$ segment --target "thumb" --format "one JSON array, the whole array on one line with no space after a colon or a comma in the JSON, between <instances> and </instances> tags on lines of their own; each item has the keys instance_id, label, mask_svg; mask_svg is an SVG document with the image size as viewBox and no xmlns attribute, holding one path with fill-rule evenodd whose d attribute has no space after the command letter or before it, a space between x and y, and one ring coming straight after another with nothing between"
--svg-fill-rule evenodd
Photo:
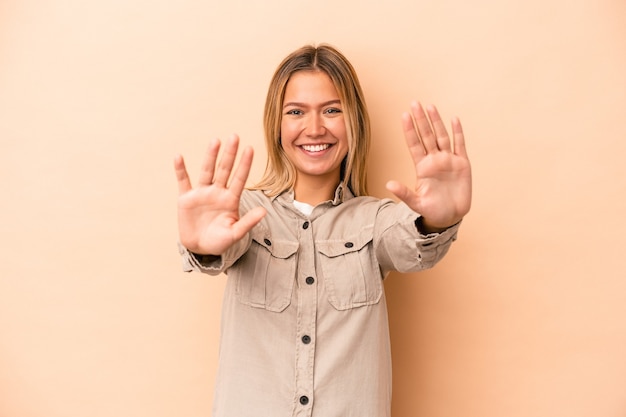
<instances>
[{"instance_id":1,"label":"thumb","mask_svg":"<svg viewBox=\"0 0 626 417\"><path fill-rule=\"evenodd\" d=\"M265 209L261 207L255 207L247 213L236 222L233 226L233 233L235 240L239 240L247 233L257 224L260 222L267 213Z\"/></svg>"},{"instance_id":2,"label":"thumb","mask_svg":"<svg viewBox=\"0 0 626 417\"><path fill-rule=\"evenodd\" d=\"M387 189L402 201L406 203L410 208L417 212L418 212L418 200L416 194L411 190L403 184L397 181L389 181L386 185Z\"/></svg>"}]
</instances>

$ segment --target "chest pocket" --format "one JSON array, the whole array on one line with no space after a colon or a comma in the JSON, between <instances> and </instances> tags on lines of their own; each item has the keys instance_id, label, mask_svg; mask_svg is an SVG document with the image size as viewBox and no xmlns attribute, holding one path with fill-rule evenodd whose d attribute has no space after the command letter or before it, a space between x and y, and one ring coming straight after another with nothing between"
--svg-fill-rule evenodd
<instances>
[{"instance_id":1,"label":"chest pocket","mask_svg":"<svg viewBox=\"0 0 626 417\"><path fill-rule=\"evenodd\" d=\"M342 240L326 240L316 242L317 250L321 254L320 261L330 304L339 311L378 303L382 295L382 277L379 265L374 255L372 229L367 228Z\"/></svg>"},{"instance_id":2,"label":"chest pocket","mask_svg":"<svg viewBox=\"0 0 626 417\"><path fill-rule=\"evenodd\" d=\"M297 242L273 239L262 229L257 227L253 229L251 246L245 255L239 260L240 264L237 269L238 273L236 277L236 292L238 300L242 303L253 307L260 308L275 312L281 312L289 306L295 281L296 261L296 254L299 246Z\"/></svg>"}]
</instances>

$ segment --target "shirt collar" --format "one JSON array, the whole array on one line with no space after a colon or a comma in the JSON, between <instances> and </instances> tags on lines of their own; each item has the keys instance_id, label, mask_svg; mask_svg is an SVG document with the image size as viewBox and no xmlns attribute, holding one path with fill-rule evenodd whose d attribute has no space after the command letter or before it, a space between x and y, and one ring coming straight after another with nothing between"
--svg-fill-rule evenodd
<instances>
[{"instance_id":1,"label":"shirt collar","mask_svg":"<svg viewBox=\"0 0 626 417\"><path fill-rule=\"evenodd\" d=\"M320 203L322 204L331 203L334 207L354 197L353 193L350 190L343 182L338 185L335 191L333 200L329 200L326 202ZM293 189L289 189L273 197L272 196L272 201L278 199L281 201L292 205L294 200L294 193Z\"/></svg>"},{"instance_id":2,"label":"shirt collar","mask_svg":"<svg viewBox=\"0 0 626 417\"><path fill-rule=\"evenodd\" d=\"M337 188L335 192L335 195L333 201L332 199L332 203L335 207L336 206L352 198L354 198L354 196L348 187L342 182L341 182Z\"/></svg>"}]
</instances>

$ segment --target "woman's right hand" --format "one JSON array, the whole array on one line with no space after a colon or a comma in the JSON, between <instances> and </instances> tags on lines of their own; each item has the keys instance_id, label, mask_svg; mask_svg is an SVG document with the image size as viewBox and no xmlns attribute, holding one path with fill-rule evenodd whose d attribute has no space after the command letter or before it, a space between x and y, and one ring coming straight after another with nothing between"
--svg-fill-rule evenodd
<instances>
[{"instance_id":1,"label":"woman's right hand","mask_svg":"<svg viewBox=\"0 0 626 417\"><path fill-rule=\"evenodd\" d=\"M251 147L244 149L238 166L232 173L240 139L235 135L226 142L219 163L218 158L221 142L216 139L211 141L202 165L198 185L193 189L182 156L178 155L174 162L179 191L178 207L179 242L193 253L204 255L221 255L232 245L246 235L266 214L265 208L255 207L240 218L239 213L240 198L249 174L253 156L253 151Z\"/></svg>"}]
</instances>

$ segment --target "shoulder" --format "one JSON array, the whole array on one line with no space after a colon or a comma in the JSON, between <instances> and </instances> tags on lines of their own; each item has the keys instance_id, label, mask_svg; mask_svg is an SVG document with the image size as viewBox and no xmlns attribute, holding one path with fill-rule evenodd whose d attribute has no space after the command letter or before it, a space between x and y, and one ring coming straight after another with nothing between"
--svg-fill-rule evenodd
<instances>
[{"instance_id":1,"label":"shoulder","mask_svg":"<svg viewBox=\"0 0 626 417\"><path fill-rule=\"evenodd\" d=\"M399 204L390 199L382 199L370 196L359 196L350 198L332 209L333 217L354 224L366 224L376 222L378 217L384 213L388 213Z\"/></svg>"},{"instance_id":2,"label":"shoulder","mask_svg":"<svg viewBox=\"0 0 626 417\"><path fill-rule=\"evenodd\" d=\"M397 203L391 199L387 198L381 199L376 197L370 196L361 196L350 198L338 206L342 208L347 211L362 210L373 210L377 211L384 207L392 207L397 205Z\"/></svg>"},{"instance_id":3,"label":"shoulder","mask_svg":"<svg viewBox=\"0 0 626 417\"><path fill-rule=\"evenodd\" d=\"M245 209L250 209L254 207L261 206L266 206L271 205L272 200L261 190L256 190L244 189L241 196L240 203L241 207Z\"/></svg>"},{"instance_id":4,"label":"shoulder","mask_svg":"<svg viewBox=\"0 0 626 417\"><path fill-rule=\"evenodd\" d=\"M372 222L384 229L388 228L395 224L412 224L419 215L402 202L397 202L389 198L380 199L375 197L367 196L365 197L355 197L348 200L339 206L344 206L340 215L344 218L351 219L356 222L362 221L367 223Z\"/></svg>"}]
</instances>

